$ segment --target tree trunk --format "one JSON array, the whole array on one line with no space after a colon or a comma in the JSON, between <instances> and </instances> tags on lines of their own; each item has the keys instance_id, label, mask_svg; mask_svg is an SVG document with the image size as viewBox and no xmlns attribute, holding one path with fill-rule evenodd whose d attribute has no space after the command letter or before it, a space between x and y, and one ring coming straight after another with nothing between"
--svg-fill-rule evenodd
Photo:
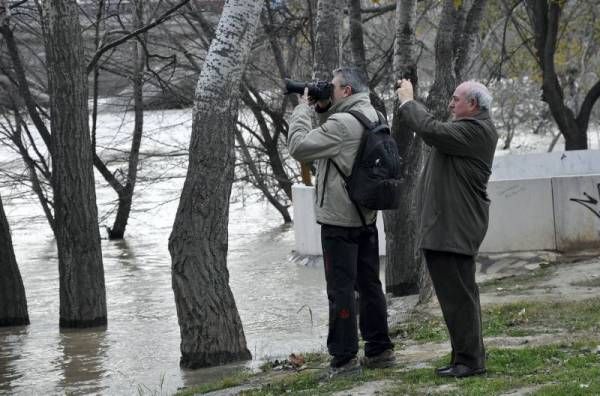
<instances>
[{"instance_id":1,"label":"tree trunk","mask_svg":"<svg viewBox=\"0 0 600 396\"><path fill-rule=\"evenodd\" d=\"M144 112L143 91L143 80L146 61L145 51L142 44L146 42L146 34L142 34L134 42L133 55L133 70L132 77L134 108L134 127L132 139L132 143L129 155L128 170L125 186L117 191L119 198L118 208L113 227L108 229L108 233L109 239L123 239L131 209L133 196L137 177L137 171L139 160L139 154L143 131ZM141 29L144 25L144 0L135 0L135 23L134 30Z\"/></svg>"},{"instance_id":2,"label":"tree trunk","mask_svg":"<svg viewBox=\"0 0 600 396\"><path fill-rule=\"evenodd\" d=\"M328 81L332 79L332 71L340 65L340 53L341 17L343 14L343 0L319 0L317 6L316 29L315 50L313 66L313 78Z\"/></svg>"},{"instance_id":3,"label":"tree trunk","mask_svg":"<svg viewBox=\"0 0 600 396\"><path fill-rule=\"evenodd\" d=\"M363 70L366 76L369 76L366 57L366 52L364 44L364 36L361 12L361 0L348 0L348 4L350 20L350 40L353 64L354 66ZM387 119L387 113L384 100L372 89L370 91L370 99L371 103L375 109L383 114Z\"/></svg>"},{"instance_id":4,"label":"tree trunk","mask_svg":"<svg viewBox=\"0 0 600 396\"><path fill-rule=\"evenodd\" d=\"M54 197L56 236L59 260L60 296L60 327L89 327L107 324L107 317L105 288L92 161L92 151L89 131L87 101L87 76L84 63L85 59L80 26L78 3L74 0L47 0L43 2L44 32L46 47L51 115L51 150L53 163L52 182Z\"/></svg>"},{"instance_id":5,"label":"tree trunk","mask_svg":"<svg viewBox=\"0 0 600 396\"><path fill-rule=\"evenodd\" d=\"M3 207L2 201L0 196L0 253L0 288L0 326L11 326L26 325L30 323L28 314L26 296L21 276L19 271L14 253L9 226Z\"/></svg>"},{"instance_id":6,"label":"tree trunk","mask_svg":"<svg viewBox=\"0 0 600 396\"><path fill-rule=\"evenodd\" d=\"M564 94L555 69L554 56L557 48L560 16L564 2L541 0L527 0L526 4L531 26L534 32L537 60L541 70L543 79L542 86L542 99L548 104L553 117L559 129L565 140L565 150L588 149L587 132L590 114L595 103L600 97L600 81L595 84L586 96L577 117L565 102Z\"/></svg>"},{"instance_id":7,"label":"tree trunk","mask_svg":"<svg viewBox=\"0 0 600 396\"><path fill-rule=\"evenodd\" d=\"M218 365L233 361L249 359L251 355L247 348L241 321L229 284L229 276L226 264L228 241L229 198L234 174L234 133L237 118L239 86L255 33L263 3L252 0L227 0L215 36L212 42L196 90L188 170L169 243L169 249L172 259L172 283L174 291L181 336L181 355L180 366L188 368L195 368Z\"/></svg>"},{"instance_id":8,"label":"tree trunk","mask_svg":"<svg viewBox=\"0 0 600 396\"><path fill-rule=\"evenodd\" d=\"M386 292L399 296L415 294L419 293L419 253L416 247L417 241L417 215L415 207L415 201L416 187L421 167L421 154L422 140L413 133L404 129L399 122L397 99L394 104L394 115L392 127L392 134L397 141L400 154L404 161L403 170L404 187L402 192L401 205L397 210L383 212L386 237ZM396 14L396 39L393 68L396 72L395 79L410 77L417 93L418 88L416 69L415 44L416 0L398 0Z\"/></svg>"}]
</instances>

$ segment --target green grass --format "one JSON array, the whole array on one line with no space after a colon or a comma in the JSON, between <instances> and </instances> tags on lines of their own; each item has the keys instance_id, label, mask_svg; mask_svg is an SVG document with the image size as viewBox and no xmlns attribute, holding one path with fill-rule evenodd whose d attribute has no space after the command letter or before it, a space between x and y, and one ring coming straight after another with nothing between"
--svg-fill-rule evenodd
<instances>
[{"instance_id":1,"label":"green grass","mask_svg":"<svg viewBox=\"0 0 600 396\"><path fill-rule=\"evenodd\" d=\"M593 331L600 332L600 298L594 298L575 302L520 302L489 307L484 309L482 313L484 331L484 336L498 336L502 335L517 336L530 335L540 333L552 333L560 331L572 332L577 331Z\"/></svg>"},{"instance_id":2,"label":"green grass","mask_svg":"<svg viewBox=\"0 0 600 396\"><path fill-rule=\"evenodd\" d=\"M394 395L421 395L431 393L442 395L464 395L477 396L498 395L512 390L533 387L535 395L589 395L600 394L600 354L592 352L595 344L571 344L567 345L551 345L532 348L516 349L493 349L488 352L488 371L486 375L457 380L437 377L431 368L402 370L397 367L383 370L365 370L361 375L331 380L320 380L318 374L305 372L291 375L284 379L271 382L258 389L242 392L242 395L261 396L286 394L293 395L327 395L359 386L369 381L386 380L392 385L385 394ZM435 366L443 364L446 358L431 363Z\"/></svg>"},{"instance_id":3,"label":"green grass","mask_svg":"<svg viewBox=\"0 0 600 396\"><path fill-rule=\"evenodd\" d=\"M421 312L417 312L412 314L407 322L401 323L394 326L390 329L390 335L393 339L399 337L405 339L410 339L422 342L431 342L442 341L448 338L445 324L442 318L437 316Z\"/></svg>"},{"instance_id":4,"label":"green grass","mask_svg":"<svg viewBox=\"0 0 600 396\"><path fill-rule=\"evenodd\" d=\"M252 373L247 371L241 371L241 372L231 375L225 377L219 380L209 383L184 389L176 393L177 396L190 396L233 387L246 383L255 376Z\"/></svg>"}]
</instances>

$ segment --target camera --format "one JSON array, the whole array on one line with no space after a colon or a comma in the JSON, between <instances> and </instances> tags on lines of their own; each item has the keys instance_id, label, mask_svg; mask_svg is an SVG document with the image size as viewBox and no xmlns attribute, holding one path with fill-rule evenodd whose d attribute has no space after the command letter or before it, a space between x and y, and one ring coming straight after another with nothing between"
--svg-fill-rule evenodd
<instances>
[{"instance_id":1,"label":"camera","mask_svg":"<svg viewBox=\"0 0 600 396\"><path fill-rule=\"evenodd\" d=\"M285 78L285 86L286 90L285 94L295 93L303 95L305 88L308 88L308 94L312 99L317 100L322 100L331 98L332 89L332 85L330 82L322 80L304 82L306 81L298 81Z\"/></svg>"}]
</instances>

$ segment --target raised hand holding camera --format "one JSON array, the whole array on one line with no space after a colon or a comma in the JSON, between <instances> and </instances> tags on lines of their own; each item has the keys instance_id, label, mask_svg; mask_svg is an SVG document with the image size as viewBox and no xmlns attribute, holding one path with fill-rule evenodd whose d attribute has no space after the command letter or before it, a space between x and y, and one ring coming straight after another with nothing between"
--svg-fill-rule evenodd
<instances>
[{"instance_id":1,"label":"raised hand holding camera","mask_svg":"<svg viewBox=\"0 0 600 396\"><path fill-rule=\"evenodd\" d=\"M407 101L414 99L413 87L411 81L407 79L402 79L397 81L395 86L397 95L399 100L401 104Z\"/></svg>"}]
</instances>

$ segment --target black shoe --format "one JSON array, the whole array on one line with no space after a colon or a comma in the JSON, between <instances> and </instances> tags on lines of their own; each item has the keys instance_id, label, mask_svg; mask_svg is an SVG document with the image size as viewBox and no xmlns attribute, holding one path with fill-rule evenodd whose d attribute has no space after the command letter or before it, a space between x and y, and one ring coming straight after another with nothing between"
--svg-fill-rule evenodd
<instances>
[{"instance_id":1,"label":"black shoe","mask_svg":"<svg viewBox=\"0 0 600 396\"><path fill-rule=\"evenodd\" d=\"M437 371L437 375L443 377L447 377L462 378L471 376L484 374L487 370L484 368L471 368L465 365L461 364L457 364L450 367L445 370Z\"/></svg>"},{"instance_id":2,"label":"black shoe","mask_svg":"<svg viewBox=\"0 0 600 396\"><path fill-rule=\"evenodd\" d=\"M396 362L396 357L392 349L388 349L377 355L373 356L363 356L360 361L361 365L366 368L372 369L379 368L388 368L394 366Z\"/></svg>"},{"instance_id":3,"label":"black shoe","mask_svg":"<svg viewBox=\"0 0 600 396\"><path fill-rule=\"evenodd\" d=\"M361 366L357 357L353 357L343 364L339 365L331 365L328 371L328 378L331 379L335 377L351 375L360 373L362 370ZM337 362L333 363L337 364Z\"/></svg>"},{"instance_id":4,"label":"black shoe","mask_svg":"<svg viewBox=\"0 0 600 396\"><path fill-rule=\"evenodd\" d=\"M438 374L443 371L447 371L449 369L453 367L453 365L452 364L448 364L448 365L441 367L435 369L436 374Z\"/></svg>"}]
</instances>

